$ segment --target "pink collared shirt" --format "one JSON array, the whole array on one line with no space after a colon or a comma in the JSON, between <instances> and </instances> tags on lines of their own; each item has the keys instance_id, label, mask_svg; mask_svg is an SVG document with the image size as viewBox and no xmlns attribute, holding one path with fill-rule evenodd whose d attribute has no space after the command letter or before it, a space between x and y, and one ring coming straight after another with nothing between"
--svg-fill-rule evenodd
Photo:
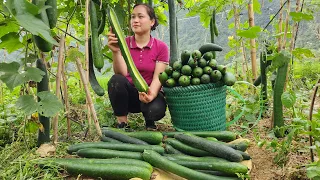
<instances>
[{"instance_id":1,"label":"pink collared shirt","mask_svg":"<svg viewBox=\"0 0 320 180\"><path fill-rule=\"evenodd\" d=\"M133 60L137 68L142 76L145 80L149 87L152 81L155 68L157 62L161 62L167 64L169 64L169 55L168 46L163 42L151 36L149 43L144 47L143 48L139 48L136 43L135 40L134 36L130 36L125 38L130 51ZM126 76L130 83L133 84L132 79L128 72L127 76Z\"/></svg>"}]
</instances>

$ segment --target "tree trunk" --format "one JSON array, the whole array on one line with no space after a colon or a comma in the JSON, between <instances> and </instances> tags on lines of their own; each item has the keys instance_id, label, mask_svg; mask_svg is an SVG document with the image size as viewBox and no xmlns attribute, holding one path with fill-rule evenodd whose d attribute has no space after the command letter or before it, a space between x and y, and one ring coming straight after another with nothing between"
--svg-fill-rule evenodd
<instances>
[{"instance_id":1,"label":"tree trunk","mask_svg":"<svg viewBox=\"0 0 320 180\"><path fill-rule=\"evenodd\" d=\"M251 59L252 67L253 81L257 78L256 57L256 46L255 39L250 39L251 51ZM248 6L249 23L249 26L252 27L254 26L254 17L253 4L252 0L250 0Z\"/></svg>"},{"instance_id":2,"label":"tree trunk","mask_svg":"<svg viewBox=\"0 0 320 180\"><path fill-rule=\"evenodd\" d=\"M171 65L176 61L178 60L177 47L177 41L176 36L177 38L176 23L176 18L175 5L174 0L168 0L169 14L169 21L170 39L170 63Z\"/></svg>"}]
</instances>

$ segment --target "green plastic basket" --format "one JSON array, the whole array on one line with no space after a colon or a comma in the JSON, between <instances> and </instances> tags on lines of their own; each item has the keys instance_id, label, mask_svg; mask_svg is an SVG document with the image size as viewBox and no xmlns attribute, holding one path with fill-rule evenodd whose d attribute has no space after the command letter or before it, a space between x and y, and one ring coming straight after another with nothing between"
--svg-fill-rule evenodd
<instances>
[{"instance_id":1,"label":"green plastic basket","mask_svg":"<svg viewBox=\"0 0 320 180\"><path fill-rule=\"evenodd\" d=\"M193 86L181 87L175 87L171 88L165 87L163 88L173 124L176 130L185 131L221 131L226 129L226 86L221 83L211 83L209 84L202 84Z\"/></svg>"}]
</instances>

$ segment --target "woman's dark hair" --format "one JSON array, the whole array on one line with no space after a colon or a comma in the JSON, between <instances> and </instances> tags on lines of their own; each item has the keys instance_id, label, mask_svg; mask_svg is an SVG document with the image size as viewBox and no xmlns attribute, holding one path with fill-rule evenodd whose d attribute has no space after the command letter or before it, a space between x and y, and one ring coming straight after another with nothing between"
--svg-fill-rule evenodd
<instances>
[{"instance_id":1,"label":"woman's dark hair","mask_svg":"<svg viewBox=\"0 0 320 180\"><path fill-rule=\"evenodd\" d=\"M148 14L151 20L154 20L154 24L151 28L152 31L156 29L156 28L159 24L155 13L153 8L148 4L143 3L139 3L139 4L134 5L133 9L136 7L141 5L145 7Z\"/></svg>"}]
</instances>

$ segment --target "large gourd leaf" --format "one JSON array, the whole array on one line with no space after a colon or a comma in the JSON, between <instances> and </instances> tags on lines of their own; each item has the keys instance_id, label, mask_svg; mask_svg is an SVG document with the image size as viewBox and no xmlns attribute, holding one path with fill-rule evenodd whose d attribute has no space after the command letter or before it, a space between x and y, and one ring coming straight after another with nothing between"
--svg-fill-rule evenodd
<instances>
[{"instance_id":1,"label":"large gourd leaf","mask_svg":"<svg viewBox=\"0 0 320 180\"><path fill-rule=\"evenodd\" d=\"M35 112L36 112L39 107L39 104L35 101L33 96L31 95L24 95L20 96L16 103L17 108L23 110L26 115L30 115Z\"/></svg>"},{"instance_id":2,"label":"large gourd leaf","mask_svg":"<svg viewBox=\"0 0 320 180\"><path fill-rule=\"evenodd\" d=\"M39 106L39 111L38 109L39 114L40 114L47 117L52 117L59 111L63 108L63 106L61 102L60 102L56 96L48 91L42 91L37 94L40 99Z\"/></svg>"},{"instance_id":3,"label":"large gourd leaf","mask_svg":"<svg viewBox=\"0 0 320 180\"><path fill-rule=\"evenodd\" d=\"M26 82L31 81L40 82L45 73L37 68L31 67L26 67L25 70L19 71L20 67L20 64L17 62L13 62L9 63L0 63L0 74L1 72L4 74L0 75L0 80L4 82L10 90L13 90L13 88L22 84Z\"/></svg>"},{"instance_id":4,"label":"large gourd leaf","mask_svg":"<svg viewBox=\"0 0 320 180\"><path fill-rule=\"evenodd\" d=\"M11 32L1 37L0 49L4 49L5 48L9 54L12 53L12 52L24 47L24 45L20 42L19 37L19 35L15 32Z\"/></svg>"},{"instance_id":5,"label":"large gourd leaf","mask_svg":"<svg viewBox=\"0 0 320 180\"><path fill-rule=\"evenodd\" d=\"M5 35L11 32L18 32L19 30L19 26L17 25L15 20L10 18L11 19L6 19L0 22L0 30L1 28L0 34L0 38Z\"/></svg>"},{"instance_id":6,"label":"large gourd leaf","mask_svg":"<svg viewBox=\"0 0 320 180\"><path fill-rule=\"evenodd\" d=\"M60 102L56 96L48 91L42 91L44 92L40 92L37 94L41 101L37 102L32 95L26 95L20 96L16 103L17 108L23 110L26 115L30 115L35 112L38 112L40 115L48 117L52 117L62 109L63 107L62 103Z\"/></svg>"},{"instance_id":7,"label":"large gourd leaf","mask_svg":"<svg viewBox=\"0 0 320 180\"><path fill-rule=\"evenodd\" d=\"M59 45L56 41L50 34L50 30L49 26L44 23L43 21L36 17L36 16L39 12L39 8L31 3L25 0L8 0L5 4L9 11L15 18L19 24L21 26L34 35L37 35L43 38L50 43L51 43L58 46Z\"/></svg>"}]
</instances>

